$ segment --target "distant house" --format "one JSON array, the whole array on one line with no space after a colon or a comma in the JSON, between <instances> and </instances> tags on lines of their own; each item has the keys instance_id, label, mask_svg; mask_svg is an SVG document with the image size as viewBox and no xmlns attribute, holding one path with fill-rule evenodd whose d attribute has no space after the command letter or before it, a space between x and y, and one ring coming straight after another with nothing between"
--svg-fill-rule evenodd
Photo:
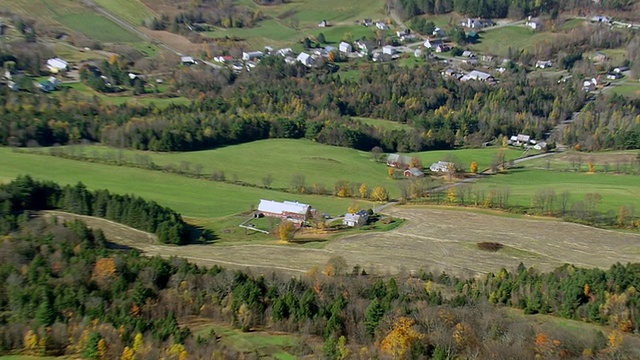
<instances>
[{"instance_id":1,"label":"distant house","mask_svg":"<svg viewBox=\"0 0 640 360\"><path fill-rule=\"evenodd\" d=\"M65 71L68 69L68 62L65 61L59 58L52 58L47 60L47 66L48 70L52 73L57 73Z\"/></svg>"},{"instance_id":2,"label":"distant house","mask_svg":"<svg viewBox=\"0 0 640 360\"><path fill-rule=\"evenodd\" d=\"M548 60L537 60L535 66L537 68L543 69L552 67L553 65L552 61Z\"/></svg>"},{"instance_id":3,"label":"distant house","mask_svg":"<svg viewBox=\"0 0 640 360\"><path fill-rule=\"evenodd\" d=\"M46 92L51 92L55 90L56 90L56 88L50 81L46 80L38 83L37 82L37 86L41 91Z\"/></svg>"},{"instance_id":4,"label":"distant house","mask_svg":"<svg viewBox=\"0 0 640 360\"><path fill-rule=\"evenodd\" d=\"M422 50L418 48L414 52L414 57L422 57L423 55L423 54Z\"/></svg>"},{"instance_id":5,"label":"distant house","mask_svg":"<svg viewBox=\"0 0 640 360\"><path fill-rule=\"evenodd\" d=\"M611 18L603 15L596 15L591 18L591 20L592 22L605 23L609 24L612 23L612 22Z\"/></svg>"},{"instance_id":6,"label":"distant house","mask_svg":"<svg viewBox=\"0 0 640 360\"><path fill-rule=\"evenodd\" d=\"M407 156L405 156L398 154L389 154L388 158L387 159L387 165L391 167L397 168L404 169L408 168L411 162L411 158Z\"/></svg>"},{"instance_id":7,"label":"distant house","mask_svg":"<svg viewBox=\"0 0 640 360\"><path fill-rule=\"evenodd\" d=\"M183 56L182 55L181 60L182 65L186 65L187 66L197 64L197 62L190 56Z\"/></svg>"},{"instance_id":8,"label":"distant house","mask_svg":"<svg viewBox=\"0 0 640 360\"><path fill-rule=\"evenodd\" d=\"M432 36L441 37L442 37L446 36L446 32L442 29L438 27L436 27L432 33Z\"/></svg>"},{"instance_id":9,"label":"distant house","mask_svg":"<svg viewBox=\"0 0 640 360\"><path fill-rule=\"evenodd\" d=\"M357 41L356 39L355 45L360 51L364 53L368 53L370 51L374 48L374 44L372 42L363 40L362 39L358 39Z\"/></svg>"},{"instance_id":10,"label":"distant house","mask_svg":"<svg viewBox=\"0 0 640 360\"><path fill-rule=\"evenodd\" d=\"M339 45L339 51L343 53L350 53L354 50L353 49L352 45L346 42L342 41Z\"/></svg>"},{"instance_id":11,"label":"distant house","mask_svg":"<svg viewBox=\"0 0 640 360\"><path fill-rule=\"evenodd\" d=\"M446 52L450 50L450 46L449 46L445 44L440 44L435 47L435 52L438 53Z\"/></svg>"},{"instance_id":12,"label":"distant house","mask_svg":"<svg viewBox=\"0 0 640 360\"><path fill-rule=\"evenodd\" d=\"M541 141L539 142L532 147L536 150L543 150L547 148L547 143L543 141Z\"/></svg>"},{"instance_id":13,"label":"distant house","mask_svg":"<svg viewBox=\"0 0 640 360\"><path fill-rule=\"evenodd\" d=\"M620 73L625 71L629 71L629 67L625 66L620 66L622 67L615 67L613 71L617 73Z\"/></svg>"},{"instance_id":14,"label":"distant house","mask_svg":"<svg viewBox=\"0 0 640 360\"><path fill-rule=\"evenodd\" d=\"M242 59L242 60L247 61L254 61L259 60L264 56L263 52L259 51L255 51L251 52L243 52Z\"/></svg>"},{"instance_id":15,"label":"distant house","mask_svg":"<svg viewBox=\"0 0 640 360\"><path fill-rule=\"evenodd\" d=\"M388 30L389 28L389 27L386 23L382 21L378 21L377 23L376 21L376 27L381 30Z\"/></svg>"},{"instance_id":16,"label":"distant house","mask_svg":"<svg viewBox=\"0 0 640 360\"><path fill-rule=\"evenodd\" d=\"M508 141L508 145L519 146L533 144L537 143L536 142L535 140L531 139L530 135L520 134L516 135L512 135Z\"/></svg>"},{"instance_id":17,"label":"distant house","mask_svg":"<svg viewBox=\"0 0 640 360\"><path fill-rule=\"evenodd\" d=\"M441 161L436 162L438 163L434 163L429 167L430 171L435 172L445 172L449 171L450 168L454 166L454 164L449 162Z\"/></svg>"},{"instance_id":18,"label":"distant house","mask_svg":"<svg viewBox=\"0 0 640 360\"><path fill-rule=\"evenodd\" d=\"M57 78L53 76L51 76L46 80L48 81L53 85L55 89L59 88L61 86L62 82Z\"/></svg>"},{"instance_id":19,"label":"distant house","mask_svg":"<svg viewBox=\"0 0 640 360\"><path fill-rule=\"evenodd\" d=\"M256 216L274 217L291 221L301 227L313 214L313 210L310 205L301 203L288 201L280 202L261 199L256 214Z\"/></svg>"},{"instance_id":20,"label":"distant house","mask_svg":"<svg viewBox=\"0 0 640 360\"><path fill-rule=\"evenodd\" d=\"M310 54L303 52L297 56L296 61L308 67L310 67L313 65L314 61L313 57Z\"/></svg>"},{"instance_id":21,"label":"distant house","mask_svg":"<svg viewBox=\"0 0 640 360\"><path fill-rule=\"evenodd\" d=\"M214 61L218 62L219 63L224 63L231 62L235 59L231 56L227 56L229 55L225 56L218 56L214 57Z\"/></svg>"},{"instance_id":22,"label":"distant house","mask_svg":"<svg viewBox=\"0 0 640 360\"><path fill-rule=\"evenodd\" d=\"M11 90L14 91L18 91L20 90L19 86L16 82L12 81L8 81L7 83L7 87Z\"/></svg>"},{"instance_id":23,"label":"distant house","mask_svg":"<svg viewBox=\"0 0 640 360\"><path fill-rule=\"evenodd\" d=\"M607 57L605 53L598 51L596 52L595 52L592 58L593 60L597 62L601 62L606 61Z\"/></svg>"},{"instance_id":24,"label":"distant house","mask_svg":"<svg viewBox=\"0 0 640 360\"><path fill-rule=\"evenodd\" d=\"M473 29L480 29L492 26L494 25L494 22L490 19L477 19L467 18L461 22L461 26Z\"/></svg>"},{"instance_id":25,"label":"distant house","mask_svg":"<svg viewBox=\"0 0 640 360\"><path fill-rule=\"evenodd\" d=\"M426 39L423 45L427 48L434 50L436 50L437 47L442 45L444 44L442 40L440 40Z\"/></svg>"},{"instance_id":26,"label":"distant house","mask_svg":"<svg viewBox=\"0 0 640 360\"><path fill-rule=\"evenodd\" d=\"M619 72L614 72L607 73L606 78L610 80L616 80L622 78L623 76L624 75Z\"/></svg>"},{"instance_id":27,"label":"distant house","mask_svg":"<svg viewBox=\"0 0 640 360\"><path fill-rule=\"evenodd\" d=\"M276 55L285 57L290 56L294 54L293 50L290 48L283 48L276 51Z\"/></svg>"},{"instance_id":28,"label":"distant house","mask_svg":"<svg viewBox=\"0 0 640 360\"><path fill-rule=\"evenodd\" d=\"M465 75L461 78L461 81L473 80L478 81L484 81L488 82L493 81L493 76L487 73L480 71L474 70L469 73Z\"/></svg>"},{"instance_id":29,"label":"distant house","mask_svg":"<svg viewBox=\"0 0 640 360\"><path fill-rule=\"evenodd\" d=\"M367 18L362 21L364 22L362 22L365 27L373 26L373 22L372 19L368 18Z\"/></svg>"},{"instance_id":30,"label":"distant house","mask_svg":"<svg viewBox=\"0 0 640 360\"><path fill-rule=\"evenodd\" d=\"M323 27L327 27L328 24L326 20L322 20L318 25L318 27L325 28Z\"/></svg>"},{"instance_id":31,"label":"distant house","mask_svg":"<svg viewBox=\"0 0 640 360\"><path fill-rule=\"evenodd\" d=\"M363 225L364 225L368 222L369 216L368 212L364 210L362 210L356 213L349 213L345 214L345 216L343 220L343 225L345 225L351 227L357 227Z\"/></svg>"},{"instance_id":32,"label":"distant house","mask_svg":"<svg viewBox=\"0 0 640 360\"><path fill-rule=\"evenodd\" d=\"M476 56L473 52L466 50L465 52L464 50L461 56L464 57L471 58L475 58Z\"/></svg>"},{"instance_id":33,"label":"distant house","mask_svg":"<svg viewBox=\"0 0 640 360\"><path fill-rule=\"evenodd\" d=\"M424 176L424 174L420 169L413 167L410 168L405 170L404 172L404 176L407 177L420 177Z\"/></svg>"},{"instance_id":34,"label":"distant house","mask_svg":"<svg viewBox=\"0 0 640 360\"><path fill-rule=\"evenodd\" d=\"M397 38L398 37L402 37L410 34L410 30L408 29L402 29L404 30L396 31Z\"/></svg>"},{"instance_id":35,"label":"distant house","mask_svg":"<svg viewBox=\"0 0 640 360\"><path fill-rule=\"evenodd\" d=\"M395 47L391 46L392 45L387 45L382 48L382 50L383 54L392 55L396 53L396 51Z\"/></svg>"},{"instance_id":36,"label":"distant house","mask_svg":"<svg viewBox=\"0 0 640 360\"><path fill-rule=\"evenodd\" d=\"M532 18L530 16L525 24L528 28L529 27L534 30L538 30L542 28L542 24L540 20L536 18Z\"/></svg>"},{"instance_id":37,"label":"distant house","mask_svg":"<svg viewBox=\"0 0 640 360\"><path fill-rule=\"evenodd\" d=\"M284 60L286 64L293 65L297 62L296 58L295 58L291 56L286 56Z\"/></svg>"}]
</instances>

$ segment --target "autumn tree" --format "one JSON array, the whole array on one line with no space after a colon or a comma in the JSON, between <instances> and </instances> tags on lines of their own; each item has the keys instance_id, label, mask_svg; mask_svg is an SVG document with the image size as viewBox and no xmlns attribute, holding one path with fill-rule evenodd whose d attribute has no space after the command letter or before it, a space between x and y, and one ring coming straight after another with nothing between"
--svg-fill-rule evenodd
<instances>
[{"instance_id":1,"label":"autumn tree","mask_svg":"<svg viewBox=\"0 0 640 360\"><path fill-rule=\"evenodd\" d=\"M277 230L277 234L280 240L284 241L288 241L292 240L296 229L294 223L288 220L282 220Z\"/></svg>"},{"instance_id":2,"label":"autumn tree","mask_svg":"<svg viewBox=\"0 0 640 360\"><path fill-rule=\"evenodd\" d=\"M447 198L449 202L449 203L454 204L457 202L457 191L455 187L453 186L451 187L450 187L447 193Z\"/></svg>"},{"instance_id":3,"label":"autumn tree","mask_svg":"<svg viewBox=\"0 0 640 360\"><path fill-rule=\"evenodd\" d=\"M624 206L621 206L619 210L617 222L620 227L625 227L627 223L627 219L629 215L628 216L628 211L627 207L623 205Z\"/></svg>"},{"instance_id":4,"label":"autumn tree","mask_svg":"<svg viewBox=\"0 0 640 360\"><path fill-rule=\"evenodd\" d=\"M423 338L423 335L417 332L414 328L414 321L406 317L402 317L396 321L393 328L382 341L380 347L382 352L383 352L395 359L402 359L406 358L413 344Z\"/></svg>"},{"instance_id":5,"label":"autumn tree","mask_svg":"<svg viewBox=\"0 0 640 360\"><path fill-rule=\"evenodd\" d=\"M101 258L96 261L93 271L92 276L92 280L96 282L100 287L104 286L114 279L116 274L116 267L115 260L110 257L108 258Z\"/></svg>"},{"instance_id":6,"label":"autumn tree","mask_svg":"<svg viewBox=\"0 0 640 360\"><path fill-rule=\"evenodd\" d=\"M594 163L593 159L589 159L588 162L589 169L589 173L595 173L596 171L595 163Z\"/></svg>"},{"instance_id":7,"label":"autumn tree","mask_svg":"<svg viewBox=\"0 0 640 360\"><path fill-rule=\"evenodd\" d=\"M412 157L410 161L410 167L415 168L422 169L423 167L421 159L417 157Z\"/></svg>"},{"instance_id":8,"label":"autumn tree","mask_svg":"<svg viewBox=\"0 0 640 360\"><path fill-rule=\"evenodd\" d=\"M394 178L395 173L395 169L393 167L389 167L388 170L388 175L390 178Z\"/></svg>"},{"instance_id":9,"label":"autumn tree","mask_svg":"<svg viewBox=\"0 0 640 360\"><path fill-rule=\"evenodd\" d=\"M348 180L338 180L334 185L334 194L339 197L349 197L353 196L351 185Z\"/></svg>"},{"instance_id":10,"label":"autumn tree","mask_svg":"<svg viewBox=\"0 0 640 360\"><path fill-rule=\"evenodd\" d=\"M360 196L363 200L364 199L368 198L368 188L366 184L367 183L362 183L360 186L359 190Z\"/></svg>"},{"instance_id":11,"label":"autumn tree","mask_svg":"<svg viewBox=\"0 0 640 360\"><path fill-rule=\"evenodd\" d=\"M354 214L360 211L361 209L360 205L357 203L353 203L348 207L347 212L353 214Z\"/></svg>"},{"instance_id":12,"label":"autumn tree","mask_svg":"<svg viewBox=\"0 0 640 360\"><path fill-rule=\"evenodd\" d=\"M472 161L470 167L470 171L472 174L476 174L478 170L478 165L476 161Z\"/></svg>"},{"instance_id":13,"label":"autumn tree","mask_svg":"<svg viewBox=\"0 0 640 360\"><path fill-rule=\"evenodd\" d=\"M388 201L389 197L389 195L387 191L384 187L380 186L377 186L373 191L371 195L371 199L378 202L384 202Z\"/></svg>"}]
</instances>

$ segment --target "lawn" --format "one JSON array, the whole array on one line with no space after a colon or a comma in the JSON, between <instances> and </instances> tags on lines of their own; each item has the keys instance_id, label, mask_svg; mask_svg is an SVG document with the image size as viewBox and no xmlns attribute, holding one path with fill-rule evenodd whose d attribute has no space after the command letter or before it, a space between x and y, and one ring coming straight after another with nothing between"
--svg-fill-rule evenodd
<instances>
[{"instance_id":1,"label":"lawn","mask_svg":"<svg viewBox=\"0 0 640 360\"><path fill-rule=\"evenodd\" d=\"M556 202L555 209L560 207L560 194L567 190L570 194L570 203L584 200L586 193L598 193L603 197L598 210L604 212L611 210L616 213L622 205L635 206L640 202L640 183L636 175L619 175L599 173L592 174L586 173L565 172L526 168L524 169L512 170L505 174L494 175L473 185L475 188L484 189L488 193L491 189L502 188L510 188L509 204L530 207L537 190L553 190L556 195Z\"/></svg>"},{"instance_id":2,"label":"lawn","mask_svg":"<svg viewBox=\"0 0 640 360\"><path fill-rule=\"evenodd\" d=\"M159 16L139 0L94 0L97 4L127 22L136 26L141 26L144 21Z\"/></svg>"},{"instance_id":3,"label":"lawn","mask_svg":"<svg viewBox=\"0 0 640 360\"><path fill-rule=\"evenodd\" d=\"M481 32L479 41L475 44L470 44L470 48L479 52L489 54L506 55L509 48L514 49L531 49L538 42L552 39L554 35L550 33L537 32L525 26L507 26L500 28L487 31Z\"/></svg>"},{"instance_id":4,"label":"lawn","mask_svg":"<svg viewBox=\"0 0 640 360\"><path fill-rule=\"evenodd\" d=\"M377 186L384 186L393 198L400 195L399 180L390 180L385 162L375 162L370 152L359 151L347 148L324 145L309 140L269 139L204 151L173 153L157 153L127 150L122 151L100 146L94 147L75 147L76 151L82 151L84 156L95 157L100 155L104 157L106 151L113 159L118 153L132 161L136 155L148 155L155 164L162 166L171 165L176 168L187 166L193 171L196 165L202 165L202 175L209 175L216 171L224 171L226 179L239 181L260 186L265 185L263 180L269 173L272 177L271 188L289 188L294 174L304 174L306 186L321 185L331 192L336 181L345 179L354 184L357 190L361 183L366 183L370 190ZM432 163L452 157L458 158L464 169L468 169L470 163L474 160L478 162L480 169L489 167L500 149L496 148L483 148L446 151L429 151L412 154L422 159L423 164L427 167ZM522 155L521 151L507 149L506 159L512 159Z\"/></svg>"},{"instance_id":5,"label":"lawn","mask_svg":"<svg viewBox=\"0 0 640 360\"><path fill-rule=\"evenodd\" d=\"M640 97L640 82L626 81L612 86L610 90L607 90L617 94L632 97Z\"/></svg>"},{"instance_id":6,"label":"lawn","mask_svg":"<svg viewBox=\"0 0 640 360\"><path fill-rule=\"evenodd\" d=\"M83 34L89 38L103 42L118 42L125 43L142 41L139 37L119 26L110 20L99 15L85 12L87 13L81 13L62 15L54 18L66 27L72 30Z\"/></svg>"},{"instance_id":7,"label":"lawn","mask_svg":"<svg viewBox=\"0 0 640 360\"><path fill-rule=\"evenodd\" d=\"M124 194L134 194L169 207L188 217L197 218L198 221L205 221L248 211L256 207L261 198L276 200L296 200L310 204L320 211L335 214L343 213L354 200L326 196L296 195L277 191L190 178L161 172L76 161L41 155L16 153L7 148L0 148L0 156L2 163L0 170L0 181L6 182L21 174L29 174L36 178L54 181L63 184L74 184L81 180L89 189L108 189L113 192ZM362 203L362 209L371 207L370 202Z\"/></svg>"},{"instance_id":8,"label":"lawn","mask_svg":"<svg viewBox=\"0 0 640 360\"><path fill-rule=\"evenodd\" d=\"M404 130L408 131L413 129L412 127L406 124L401 123L389 120L381 119L368 118L358 117L353 117L363 123L364 123L385 131L396 130Z\"/></svg>"},{"instance_id":9,"label":"lawn","mask_svg":"<svg viewBox=\"0 0 640 360\"><path fill-rule=\"evenodd\" d=\"M184 97L164 98L157 98L152 95L138 96L116 95L108 95L100 93L92 89L83 83L78 82L76 83L67 83L62 86L66 87L90 97L96 96L106 103L108 104L117 105L128 103L138 103L146 106L153 103L160 108L166 107L171 104L184 105L189 105L192 101ZM57 91L54 95L59 93Z\"/></svg>"}]
</instances>

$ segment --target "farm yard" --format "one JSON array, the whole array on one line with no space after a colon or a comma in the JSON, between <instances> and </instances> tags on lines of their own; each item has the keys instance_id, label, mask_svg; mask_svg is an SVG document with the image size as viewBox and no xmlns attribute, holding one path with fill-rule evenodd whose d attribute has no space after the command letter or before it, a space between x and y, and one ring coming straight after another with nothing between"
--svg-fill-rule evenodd
<instances>
[{"instance_id":1,"label":"farm yard","mask_svg":"<svg viewBox=\"0 0 640 360\"><path fill-rule=\"evenodd\" d=\"M348 236L329 242L322 248L309 248L294 244L271 244L226 246L206 245L189 245L181 247L162 245L146 237L140 241L140 235L127 237L121 235L111 236L113 229L109 221L95 218L89 221L89 225L103 228L107 238L113 238L119 244L137 248L149 255L180 256L200 265L211 266L215 264L237 268L248 268L260 272L270 269L277 269L293 274L305 273L314 267L322 268L331 257L340 256L346 260L348 272L356 264L374 274L396 273L404 271L417 272L422 269L436 273L443 271L456 275L475 275L491 272L496 272L502 268L514 269L520 262L544 272L567 263L580 267L595 267L606 268L615 263L639 262L640 258L640 235L621 233L557 221L504 217L461 210L453 210L441 208L393 207L386 211L389 215L407 219L406 225L384 233L367 233ZM496 252L478 250L478 242L498 242L505 246ZM122 231L123 227L117 224L117 230Z\"/></svg>"}]
</instances>

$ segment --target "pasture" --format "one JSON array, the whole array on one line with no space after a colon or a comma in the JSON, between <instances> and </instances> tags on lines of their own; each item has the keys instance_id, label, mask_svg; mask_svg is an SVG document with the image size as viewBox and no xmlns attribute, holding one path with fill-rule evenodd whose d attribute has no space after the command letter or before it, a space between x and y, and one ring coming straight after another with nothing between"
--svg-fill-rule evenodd
<instances>
[{"instance_id":1,"label":"pasture","mask_svg":"<svg viewBox=\"0 0 640 360\"><path fill-rule=\"evenodd\" d=\"M602 198L597 210L601 212L612 211L616 214L622 205L635 206L640 202L640 183L636 175L623 175L599 173L592 174L586 173L553 171L538 169L511 169L507 174L497 174L481 180L472 186L476 189L484 189L487 193L493 189L500 188L510 188L509 206L515 205L529 208L536 193L541 190L553 190L556 195L555 208L559 208L560 204L559 198L561 193L567 191L570 195L570 204L585 199L585 195L589 193L599 193Z\"/></svg>"},{"instance_id":2,"label":"pasture","mask_svg":"<svg viewBox=\"0 0 640 360\"><path fill-rule=\"evenodd\" d=\"M183 97L163 97L165 98L156 97L152 94L142 95L144 96L122 95L109 95L98 92L92 89L85 84L80 82L70 83L63 84L63 89L65 87L78 92L84 95L92 97L97 97L107 104L116 105L131 103L140 104L146 106L153 104L160 108L166 107L171 104L182 105L188 105L192 102L190 99ZM60 94L60 92L54 92L52 95Z\"/></svg>"},{"instance_id":3,"label":"pasture","mask_svg":"<svg viewBox=\"0 0 640 360\"><path fill-rule=\"evenodd\" d=\"M112 148L97 146L89 147L75 145L76 153L90 157L105 156L104 152L111 153L112 159L116 152L132 161L136 155L148 155L155 164L161 166L171 166L177 168L188 166L192 171L198 164L202 165L202 174L209 175L214 171L224 171L227 179L236 178L240 181L260 186L264 186L264 178L271 174L272 179L271 188L290 188L294 174L304 174L306 186L323 185L330 193L336 181L347 180L358 187L365 182L370 190L377 186L384 186L390 193L391 197L400 196L399 183L403 181L389 178L386 163L386 155L382 157L382 162L375 162L371 153L347 148L326 145L307 140L277 139L269 139L204 151L173 153L157 153L127 150L116 150ZM466 171L472 161L477 161L480 169L488 168L499 151L505 151L506 159L515 159L523 153L519 150L491 148L431 151L408 154L420 158L425 167L429 167L431 163L449 159L457 159ZM255 155L260 154L259 159Z\"/></svg>"},{"instance_id":4,"label":"pasture","mask_svg":"<svg viewBox=\"0 0 640 360\"><path fill-rule=\"evenodd\" d=\"M139 26L143 25L143 22L158 16L156 13L140 1L136 0L94 0L96 4L100 6L120 18L135 26Z\"/></svg>"},{"instance_id":5,"label":"pasture","mask_svg":"<svg viewBox=\"0 0 640 360\"><path fill-rule=\"evenodd\" d=\"M384 119L380 119L359 117L352 117L357 120L363 123L385 131L396 130L403 130L408 131L414 129L409 125L405 124L394 121Z\"/></svg>"},{"instance_id":6,"label":"pasture","mask_svg":"<svg viewBox=\"0 0 640 360\"><path fill-rule=\"evenodd\" d=\"M62 15L54 18L66 27L72 30L83 34L89 38L103 42L116 42L125 43L141 41L141 39L136 35L119 26L110 20L97 14L85 12L87 13Z\"/></svg>"},{"instance_id":7,"label":"pasture","mask_svg":"<svg viewBox=\"0 0 640 360\"><path fill-rule=\"evenodd\" d=\"M164 245L156 242L136 241L134 237L127 237L117 241L123 245L136 247L148 255L157 255L165 257L178 256L203 266L220 265L263 272L269 269L277 269L293 274L301 274L314 267L323 267L331 257L340 256L346 260L348 270L358 264L371 274L394 274L404 271L417 272L421 269L438 273L442 271L459 276L469 276L498 271L502 268L515 269L520 262L542 271L549 271L568 262L579 267L594 267L607 268L617 262L623 263L640 261L640 235L622 233L552 220L536 220L488 215L461 209L410 207L390 207L384 213L409 220L405 225L388 232L368 232L347 236L330 242L323 248L311 248L294 244L253 244L232 246L190 245L179 247ZM505 247L497 252L478 251L477 242L501 242ZM104 229L109 239L107 220L95 219L93 224Z\"/></svg>"},{"instance_id":8,"label":"pasture","mask_svg":"<svg viewBox=\"0 0 640 360\"><path fill-rule=\"evenodd\" d=\"M554 36L549 33L536 32L528 27L521 25L515 25L489 30L491 31L484 31L480 33L480 38L476 44L470 44L469 47L473 50L483 53L490 54L506 55L509 48L522 50L533 48L538 42L547 41Z\"/></svg>"},{"instance_id":9,"label":"pasture","mask_svg":"<svg viewBox=\"0 0 640 360\"><path fill-rule=\"evenodd\" d=\"M295 200L312 205L320 211L335 214L343 213L354 200L333 197L292 194L271 190L191 178L162 172L70 160L41 155L16 153L7 148L0 148L0 156L2 163L0 170L0 181L7 182L19 175L27 174L42 180L50 180L63 184L74 184L81 181L90 189L107 189L115 193L126 194L133 194L169 207L187 217L200 221L206 221L248 211L256 206L261 198L281 201L286 200ZM362 209L372 207L370 202L361 202Z\"/></svg>"}]
</instances>

